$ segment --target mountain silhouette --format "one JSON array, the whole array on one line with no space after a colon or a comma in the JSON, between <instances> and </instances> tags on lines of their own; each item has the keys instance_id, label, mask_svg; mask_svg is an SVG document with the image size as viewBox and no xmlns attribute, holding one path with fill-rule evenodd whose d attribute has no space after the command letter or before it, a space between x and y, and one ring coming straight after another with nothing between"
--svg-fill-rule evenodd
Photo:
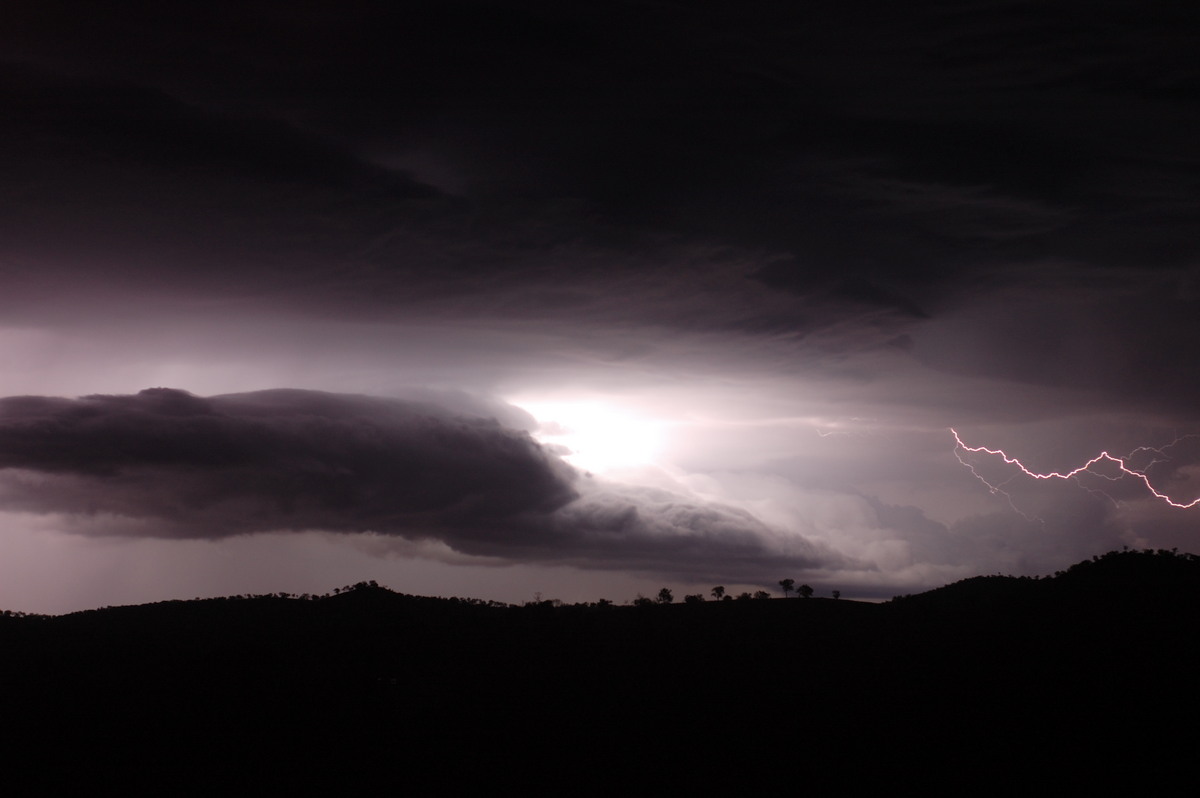
<instances>
[{"instance_id":1,"label":"mountain silhouette","mask_svg":"<svg viewBox=\"0 0 1200 798\"><path fill-rule=\"evenodd\" d=\"M404 595L367 582L322 597L252 596L113 607L59 616L0 616L0 711L7 720L3 750L11 763L35 772L45 790L118 782L128 794L199 791L236 784L248 792L380 789L401 783L422 794L455 792L480 783L532 792L675 792L720 786L736 792L788 784L855 786L917 784L929 789L974 783L1065 785L1167 782L1188 772L1192 737L1185 730L1200 706L1193 689L1200 627L1200 558L1185 553L1125 551L1093 558L1046 578L982 576L882 604L826 599L784 599L628 606L538 603L525 606Z\"/></svg>"}]
</instances>

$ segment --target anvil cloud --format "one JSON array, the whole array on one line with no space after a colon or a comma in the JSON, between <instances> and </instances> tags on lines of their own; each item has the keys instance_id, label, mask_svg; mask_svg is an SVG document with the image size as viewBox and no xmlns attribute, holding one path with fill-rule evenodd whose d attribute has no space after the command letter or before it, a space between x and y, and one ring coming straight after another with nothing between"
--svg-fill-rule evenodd
<instances>
[{"instance_id":1,"label":"anvil cloud","mask_svg":"<svg viewBox=\"0 0 1200 798\"><path fill-rule=\"evenodd\" d=\"M573 600L730 585L768 588L787 575L848 596L885 597L981 572L1041 573L1119 545L1196 548L1197 512L1167 508L1128 483L1030 484L988 471L994 494L957 461L950 429L1047 472L1200 430L1200 385L1188 353L1199 337L1200 92L1193 63L1200 41L1198 11L1178 4L973 3L672 5L509 2L245 4L124 13L66 0L14 6L0 35L0 398L0 606L43 611L193 593L314 590L371 577L402 590L527 600L535 591ZM604 407L660 441L649 461L621 462L622 429L566 430L564 418L532 417L523 407ZM1155 467L1154 478L1186 501L1199 495L1196 446L1184 442ZM566 449L608 435L613 468L589 476Z\"/></svg>"}]
</instances>

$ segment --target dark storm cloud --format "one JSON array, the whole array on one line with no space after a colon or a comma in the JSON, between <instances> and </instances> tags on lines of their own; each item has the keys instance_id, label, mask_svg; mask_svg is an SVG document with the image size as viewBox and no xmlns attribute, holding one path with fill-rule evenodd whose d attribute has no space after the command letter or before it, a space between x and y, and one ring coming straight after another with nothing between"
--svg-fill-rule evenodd
<instances>
[{"instance_id":1,"label":"dark storm cloud","mask_svg":"<svg viewBox=\"0 0 1200 798\"><path fill-rule=\"evenodd\" d=\"M695 498L660 489L609 483L582 486L580 499L564 507L551 518L556 535L571 543L562 561L580 567L634 568L698 581L728 579L757 580L772 569L783 568L803 569L818 566L834 567L846 564L849 559L797 535L785 535L743 509L717 503L699 503Z\"/></svg>"},{"instance_id":2,"label":"dark storm cloud","mask_svg":"<svg viewBox=\"0 0 1200 798\"><path fill-rule=\"evenodd\" d=\"M8 401L10 411L46 422L5 427L5 506L66 514L95 533L210 536L268 528L366 529L443 541L459 552L530 561L719 575L721 562L857 570L864 584L939 582L976 568L1041 569L1110 542L1181 538L1188 522L1156 511L1127 483L1107 498L1072 484L1011 484L1010 497L991 493L956 461L947 428L1051 462L1164 442L1199 425L1200 381L1187 356L1199 336L1200 88L1200 10L1188 4L918 0L912 3L565 4L548 0L298 3L252 0L229 7L44 1L13 8L0 29L0 281L0 366L28 393L127 392L148 384L186 384L205 394L286 385L405 397L406 403L285 393L184 399L172 410L143 397ZM555 452L532 444L533 419L467 395L407 395L405 385L456 386L498 396L629 399L632 408L681 425L665 456L695 479L712 478L714 505L692 493L570 478ZM1184 467L1154 477L1191 496Z\"/></svg>"},{"instance_id":3,"label":"dark storm cloud","mask_svg":"<svg viewBox=\"0 0 1200 798\"><path fill-rule=\"evenodd\" d=\"M58 74L33 66L5 61L1 74L8 113L3 124L11 166L17 166L24 157L24 167L87 169L87 159L101 155L118 166L165 170L181 177L197 177L206 172L219 177L274 181L295 181L302 184L367 189L404 198L429 197L437 192L355 157L325 141L278 120L229 115L191 105L161 91L134 83L101 81L94 78Z\"/></svg>"},{"instance_id":4,"label":"dark storm cloud","mask_svg":"<svg viewBox=\"0 0 1200 798\"><path fill-rule=\"evenodd\" d=\"M551 561L595 568L627 568L689 573L749 571L779 559L765 540L775 532L744 510L697 502L668 492L610 484L582 484L575 471L523 433L480 414L496 410L495 402L427 392L428 403L296 390L276 390L202 398L183 391L158 387L132 395L99 395L73 399L30 396L0 398L0 504L4 509L70 515L81 533L165 537L217 537L282 530L370 532L413 539L437 539L467 554L528 561ZM802 540L788 562L809 563L824 555ZM521 412L509 407L507 416L521 422Z\"/></svg>"},{"instance_id":5,"label":"dark storm cloud","mask_svg":"<svg viewBox=\"0 0 1200 798\"><path fill-rule=\"evenodd\" d=\"M277 529L319 529L423 535L475 525L502 525L518 514L546 514L574 499L572 469L545 453L526 433L505 428L492 419L456 415L432 405L305 391L283 390L202 398L173 389L150 389L133 396L93 396L75 400L17 396L0 400L0 466L8 470L6 507L152 520L156 535L213 537Z\"/></svg>"},{"instance_id":6,"label":"dark storm cloud","mask_svg":"<svg viewBox=\"0 0 1200 798\"><path fill-rule=\"evenodd\" d=\"M1045 386L1063 392L1056 401L1059 412L1088 410L1087 405L1101 397L1116 406L1141 408L1143 412L1170 414L1183 424L1200 398L1200 381L1195 370L1186 366L1186 342L1200 340L1200 318L1196 299L1188 289L1195 268L1160 268L1154 274L1124 269L1099 269L1078 264L1048 262L1026 272L1024 286L1011 284L1021 274L1016 270L994 276L991 290L977 299L964 299L960 308L944 313L937 324L917 332L913 351L918 360L938 371L1007 381L1017 385Z\"/></svg>"},{"instance_id":7,"label":"dark storm cloud","mask_svg":"<svg viewBox=\"0 0 1200 798\"><path fill-rule=\"evenodd\" d=\"M291 5L257 1L234 9L167 10L155 15L108 14L88 4L49 3L26 7L6 27L10 95L19 99L6 119L14 161L41 164L25 191L10 190L11 242L48 232L40 248L61 248L62 229L72 230L81 272L100 261L110 275L143 260L138 279L247 292L338 314L421 304L432 298L492 296L499 279L499 312L528 313L553 292L674 327L723 304L690 291L679 253L694 245L731 247L736 256L723 267L729 287L748 279L809 301L786 316L739 320L736 330L776 334L789 325L804 332L878 308L921 320L1021 263L1074 262L1140 270L1168 268L1197 256L1186 230L1200 221L1200 170L1192 145L1197 127L1194 11L1150 3L1131 15L1116 5L923 3L852 11L833 4L692 9L644 2L590 9L543 2ZM588 263L615 278L658 272L676 285L679 307L667 313L630 295L587 296Z\"/></svg>"}]
</instances>

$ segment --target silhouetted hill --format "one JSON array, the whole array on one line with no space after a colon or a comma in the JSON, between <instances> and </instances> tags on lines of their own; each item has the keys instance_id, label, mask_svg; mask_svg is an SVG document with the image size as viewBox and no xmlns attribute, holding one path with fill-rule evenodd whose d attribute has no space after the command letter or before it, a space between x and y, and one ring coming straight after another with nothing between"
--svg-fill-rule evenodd
<instances>
[{"instance_id":1,"label":"silhouetted hill","mask_svg":"<svg viewBox=\"0 0 1200 798\"><path fill-rule=\"evenodd\" d=\"M1200 705L1193 690L1200 619L1200 558L1168 552L1115 552L1071 567L1051 578L979 577L881 605L828 599L783 599L628 607L542 604L519 607L402 595L366 582L333 596L305 599L269 596L167 602L46 617L0 617L0 712L7 722L3 749L10 762L37 768L46 788L117 782L126 794L212 790L235 783L251 791L342 791L402 784L418 793L458 792L478 784L537 792L604 792L766 789L766 785L835 783L847 790L881 783L953 788L984 777L992 784L1152 781L1178 775L1191 751L1191 737L1170 730L1190 722Z\"/></svg>"},{"instance_id":2,"label":"silhouetted hill","mask_svg":"<svg viewBox=\"0 0 1200 798\"><path fill-rule=\"evenodd\" d=\"M914 596L905 596L900 601L925 608L977 607L1009 607L1034 602L1092 603L1099 607L1137 606L1193 601L1200 597L1200 557L1161 549L1138 551L1115 551L1080 562L1047 578L1000 576L977 576Z\"/></svg>"}]
</instances>

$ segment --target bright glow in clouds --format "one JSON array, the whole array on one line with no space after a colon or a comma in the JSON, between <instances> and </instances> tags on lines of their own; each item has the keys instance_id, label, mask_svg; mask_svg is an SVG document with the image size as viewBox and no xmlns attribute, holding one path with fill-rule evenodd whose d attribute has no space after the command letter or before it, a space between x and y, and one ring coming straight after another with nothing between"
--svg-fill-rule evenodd
<instances>
[{"instance_id":1,"label":"bright glow in clouds","mask_svg":"<svg viewBox=\"0 0 1200 798\"><path fill-rule=\"evenodd\" d=\"M590 400L565 400L543 401L519 398L506 400L532 414L540 425L533 435L539 442L555 450L568 462L580 469L597 474L655 464L662 450L665 424L661 421L641 417L602 401Z\"/></svg>"}]
</instances>

